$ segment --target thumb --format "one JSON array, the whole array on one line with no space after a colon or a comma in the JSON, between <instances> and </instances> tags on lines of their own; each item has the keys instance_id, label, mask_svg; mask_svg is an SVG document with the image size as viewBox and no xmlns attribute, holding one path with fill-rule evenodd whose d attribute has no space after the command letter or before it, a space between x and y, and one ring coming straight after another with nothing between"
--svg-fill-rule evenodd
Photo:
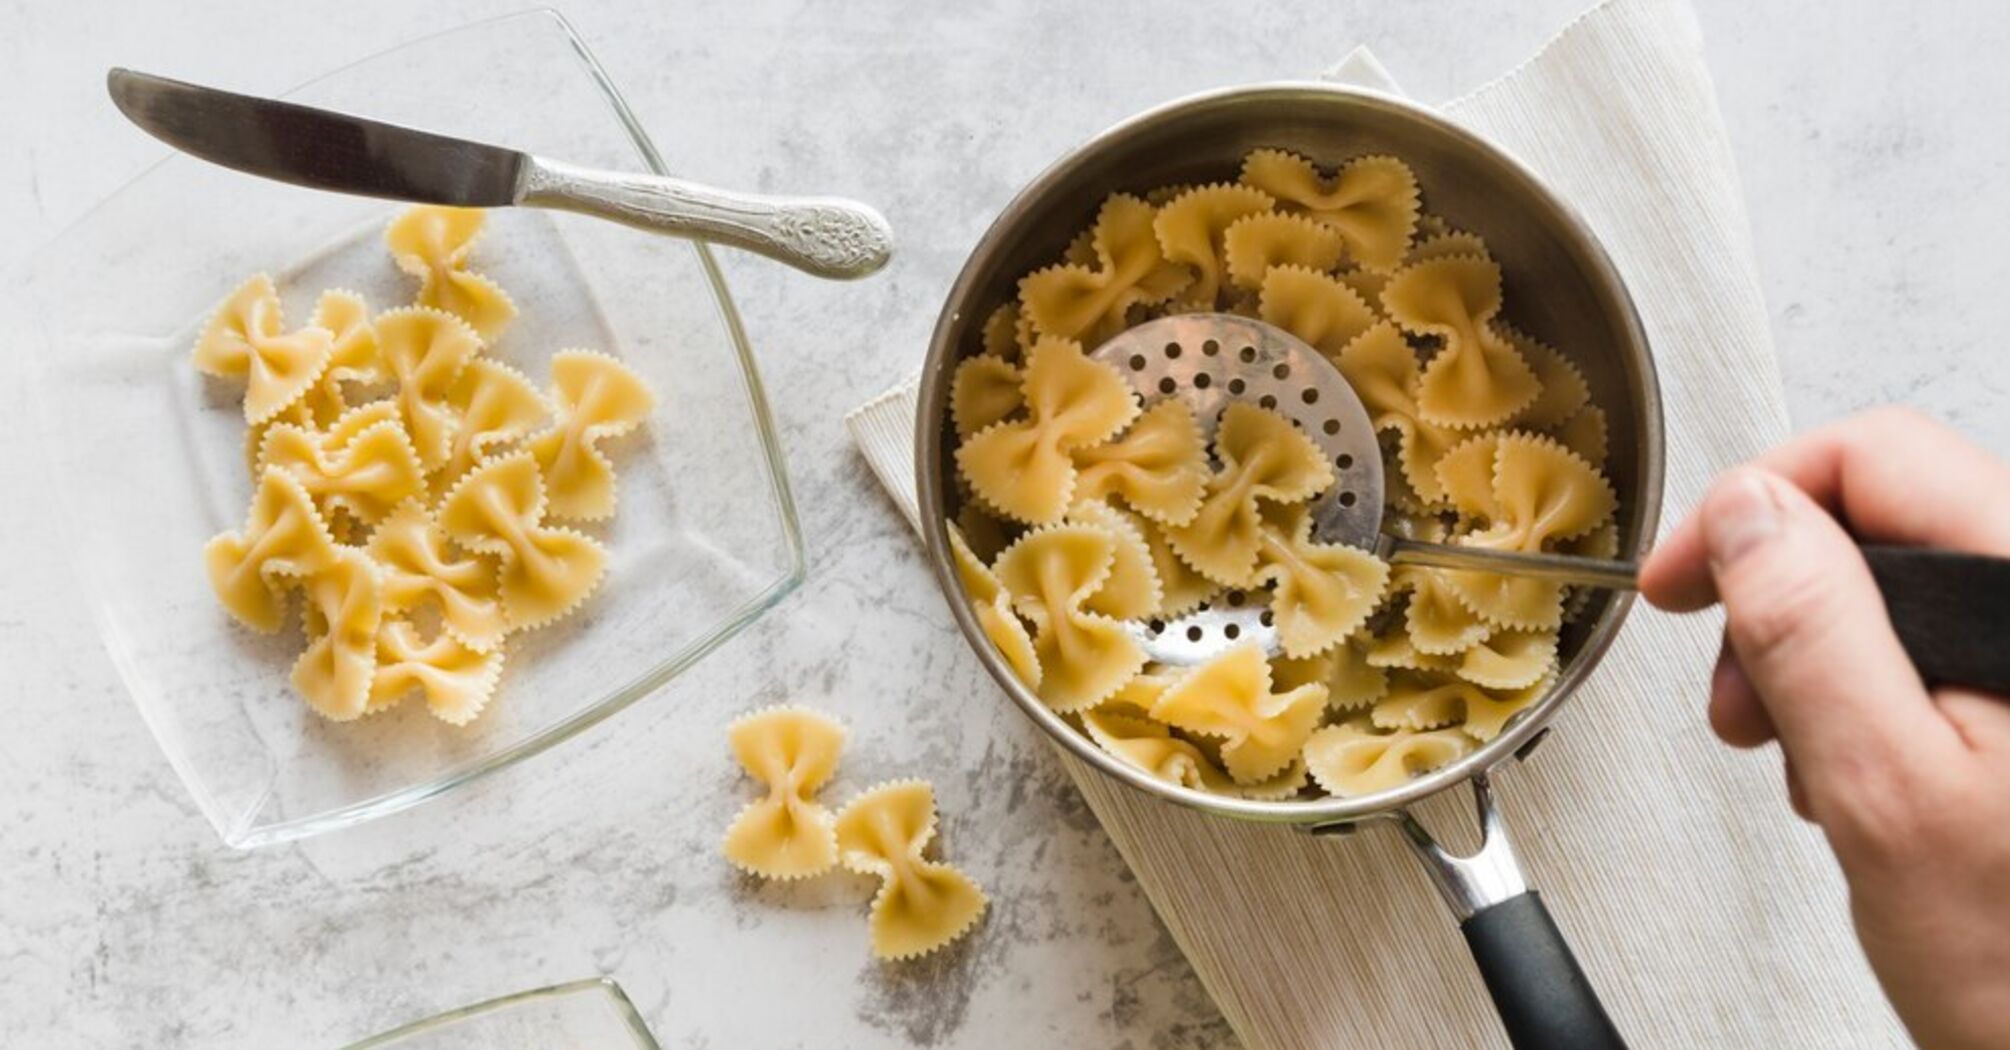
<instances>
[{"instance_id":1,"label":"thumb","mask_svg":"<svg viewBox=\"0 0 2010 1050\"><path fill-rule=\"evenodd\" d=\"M1712 578L1726 612L1726 636L1813 799L1817 800L1868 776L1897 773L1902 763L1929 761L1959 745L1894 635L1882 597L1856 545L1833 518L1795 486L1762 468L1746 467L1727 472L1708 493L1697 515Z\"/></svg>"}]
</instances>

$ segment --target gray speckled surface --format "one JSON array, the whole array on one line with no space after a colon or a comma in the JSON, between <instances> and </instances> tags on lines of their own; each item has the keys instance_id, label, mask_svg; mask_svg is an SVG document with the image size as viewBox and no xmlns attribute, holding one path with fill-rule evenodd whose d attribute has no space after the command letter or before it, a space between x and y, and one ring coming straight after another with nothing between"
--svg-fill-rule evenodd
<instances>
[{"instance_id":1,"label":"gray speckled surface","mask_svg":"<svg viewBox=\"0 0 2010 1050\"><path fill-rule=\"evenodd\" d=\"M1224 25L1220 6L1033 3L973 12L922 2L660 4L618 0L567 9L677 166L693 176L760 189L846 192L880 204L903 238L896 265L865 285L819 285L751 258L725 260L768 380L810 540L810 582L771 615L655 698L561 750L453 797L355 831L251 855L224 850L196 811L119 688L61 556L59 529L27 499L0 499L0 703L10 715L0 755L0 1043L37 1046L328 1045L474 999L599 971L617 974L667 1046L1220 1045L1229 1039L1203 992L1036 735L1003 705L948 625L907 533L848 445L840 416L912 367L961 254L1012 190L1057 150L1137 108L1196 88L1317 70L1366 40L1418 97L1443 98L1501 72L1571 16L1580 0L1416 5L1258 0ZM1852 1L1832 14L1705 0L1701 17L1746 189L1795 421L1804 426L1877 401L1904 400L1943 413L1998 450L2010 448L2010 360L1993 348L1990 307L2007 265L1986 233L2006 220L2010 147L1972 101L2002 94L2010 10L1978 0L1914 10ZM0 4L0 54L11 88L0 95L0 262L14 263L159 153L103 103L99 77L114 62L268 91L397 41L491 12L467 0L290 5L56 5ZM865 956L861 885L844 879L773 888L739 878L714 857L715 837L744 797L718 733L735 712L785 698L834 710L856 727L837 793L895 776L931 775L940 787L946 849L991 889L996 911L971 941L918 967L883 969ZM23 493L45 484L20 425L0 429L0 492Z\"/></svg>"}]
</instances>

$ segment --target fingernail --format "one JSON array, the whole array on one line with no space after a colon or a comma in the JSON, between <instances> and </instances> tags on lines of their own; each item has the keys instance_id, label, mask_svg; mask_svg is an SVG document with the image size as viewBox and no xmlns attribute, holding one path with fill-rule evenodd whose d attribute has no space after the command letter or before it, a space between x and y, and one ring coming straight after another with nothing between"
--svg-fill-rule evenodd
<instances>
[{"instance_id":1,"label":"fingernail","mask_svg":"<svg viewBox=\"0 0 2010 1050\"><path fill-rule=\"evenodd\" d=\"M1742 470L1727 476L1710 496L1703 521L1705 542L1711 564L1716 568L1730 564L1755 547L1777 535L1781 531L1780 504L1766 480L1755 470Z\"/></svg>"}]
</instances>

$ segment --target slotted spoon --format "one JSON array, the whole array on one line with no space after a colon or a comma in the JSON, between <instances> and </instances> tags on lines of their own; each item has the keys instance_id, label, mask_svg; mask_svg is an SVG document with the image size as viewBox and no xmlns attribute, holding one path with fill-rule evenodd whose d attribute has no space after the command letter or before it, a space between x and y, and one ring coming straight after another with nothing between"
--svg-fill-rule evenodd
<instances>
[{"instance_id":1,"label":"slotted spoon","mask_svg":"<svg viewBox=\"0 0 2010 1050\"><path fill-rule=\"evenodd\" d=\"M1374 428L1353 386L1324 354L1277 326L1237 314L1197 313L1168 316L1129 329L1098 347L1091 356L1117 367L1147 401L1171 396L1188 404L1211 441L1222 407L1237 399L1285 414L1327 455L1338 480L1313 503L1313 539L1364 549L1389 563L1500 573L1610 589L1637 589L1638 562L1559 554L1509 552L1418 541L1383 532L1385 466ZM2010 581L2010 560L1935 550L1869 545L1860 547L1884 596L1901 642L1924 678L2010 694L2010 655L1989 634L2006 619L2001 597ZM1255 594L1231 590L1220 603L1207 603L1176 619L1132 624L1132 630L1152 660L1173 665L1200 664L1233 645L1255 641L1270 655L1280 650L1271 614Z\"/></svg>"}]
</instances>

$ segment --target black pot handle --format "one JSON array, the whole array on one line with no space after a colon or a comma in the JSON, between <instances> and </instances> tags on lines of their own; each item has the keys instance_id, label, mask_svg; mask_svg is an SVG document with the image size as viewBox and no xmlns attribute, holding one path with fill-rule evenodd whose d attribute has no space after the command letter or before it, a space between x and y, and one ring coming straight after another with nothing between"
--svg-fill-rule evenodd
<instances>
[{"instance_id":1,"label":"black pot handle","mask_svg":"<svg viewBox=\"0 0 2010 1050\"><path fill-rule=\"evenodd\" d=\"M1462 923L1462 931L1512 1044L1517 1048L1571 1048L1575 1050L1618 1050L1625 1045L1558 928L1535 891L1529 891L1478 911Z\"/></svg>"},{"instance_id":2,"label":"black pot handle","mask_svg":"<svg viewBox=\"0 0 2010 1050\"><path fill-rule=\"evenodd\" d=\"M1481 831L1481 847L1469 856L1457 856L1444 849L1408 812L1400 812L1398 822L1411 846L1460 923L1470 949L1513 1045L1519 1050L1624 1050L1624 1043L1545 906L1527 885L1498 808L1494 802L1486 772L1471 777Z\"/></svg>"}]
</instances>

